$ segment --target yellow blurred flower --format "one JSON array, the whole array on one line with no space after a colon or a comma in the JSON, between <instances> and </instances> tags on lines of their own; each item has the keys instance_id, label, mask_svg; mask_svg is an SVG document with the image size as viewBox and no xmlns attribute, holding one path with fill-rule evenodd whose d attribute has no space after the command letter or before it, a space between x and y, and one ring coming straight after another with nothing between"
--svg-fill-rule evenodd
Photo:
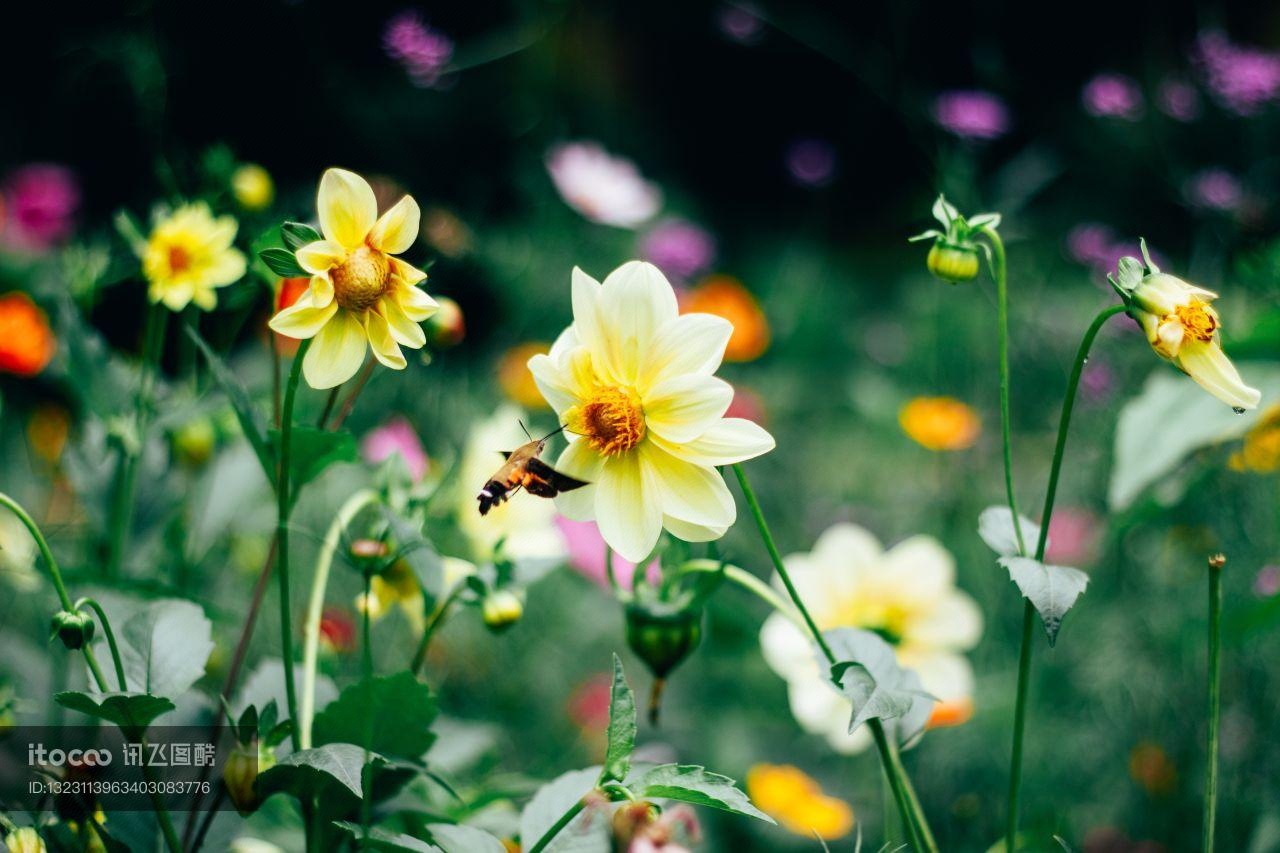
<instances>
[{"instance_id":1,"label":"yellow blurred flower","mask_svg":"<svg viewBox=\"0 0 1280 853\"><path fill-rule=\"evenodd\" d=\"M32 591L38 588L42 579L36 568L37 544L23 523L12 513L6 511L0 514L0 576L7 585L22 591Z\"/></svg>"},{"instance_id":2,"label":"yellow blurred flower","mask_svg":"<svg viewBox=\"0 0 1280 853\"><path fill-rule=\"evenodd\" d=\"M198 202L184 205L171 213L156 215L152 232L142 251L142 270L149 283L149 298L154 303L161 302L176 313L192 303L203 310L210 311L217 305L216 288L230 285L244 276L246 269L246 257L232 246L239 226L232 216L214 216L206 203Z\"/></svg>"},{"instance_id":3,"label":"yellow blurred flower","mask_svg":"<svg viewBox=\"0 0 1280 853\"><path fill-rule=\"evenodd\" d=\"M715 275L704 279L698 286L687 292L681 301L683 310L690 313L699 312L723 317L733 325L733 331L724 353L725 360L733 362L751 361L761 356L768 348L771 336L768 322L757 300L737 279L726 275Z\"/></svg>"},{"instance_id":4,"label":"yellow blurred flower","mask_svg":"<svg viewBox=\"0 0 1280 853\"><path fill-rule=\"evenodd\" d=\"M52 465L57 463L60 458L68 437L70 428L70 416L66 408L56 404L46 403L35 408L27 424L27 437L32 450L44 461Z\"/></svg>"},{"instance_id":5,"label":"yellow blurred flower","mask_svg":"<svg viewBox=\"0 0 1280 853\"><path fill-rule=\"evenodd\" d=\"M419 630L425 625L424 596L419 581L409 565L404 560L397 560L390 568L370 579L370 592L368 598L362 592L356 597L355 604L357 611L363 614L367 611L371 621L376 621L388 614L393 607L400 607L410 624Z\"/></svg>"},{"instance_id":6,"label":"yellow blurred flower","mask_svg":"<svg viewBox=\"0 0 1280 853\"><path fill-rule=\"evenodd\" d=\"M15 829L5 836L4 843L10 853L44 853L48 849L34 827L22 827Z\"/></svg>"},{"instance_id":7,"label":"yellow blurred flower","mask_svg":"<svg viewBox=\"0 0 1280 853\"><path fill-rule=\"evenodd\" d=\"M908 402L899 412L899 423L906 434L923 447L936 451L953 451L967 449L976 442L981 432L981 421L976 412L966 404L954 398L943 397L919 397Z\"/></svg>"},{"instance_id":8,"label":"yellow blurred flower","mask_svg":"<svg viewBox=\"0 0 1280 853\"><path fill-rule=\"evenodd\" d=\"M1172 792L1177 781L1177 770L1164 750L1159 745L1149 742L1140 742L1132 748L1129 758L1129 771L1131 778L1148 793L1154 795L1162 795Z\"/></svg>"},{"instance_id":9,"label":"yellow blurred flower","mask_svg":"<svg viewBox=\"0 0 1280 853\"><path fill-rule=\"evenodd\" d=\"M1229 465L1234 470L1266 474L1280 471L1280 403L1266 411L1255 425L1246 433L1241 449L1230 456Z\"/></svg>"},{"instance_id":10,"label":"yellow blurred flower","mask_svg":"<svg viewBox=\"0 0 1280 853\"><path fill-rule=\"evenodd\" d=\"M368 347L381 364L402 370L407 363L400 347L421 348L427 341L420 324L435 312L438 303L416 286L427 274L394 256L407 251L418 235L420 214L417 203L407 195L379 217L373 189L365 179L349 171L333 168L324 172L318 189L317 210L324 239L300 247L295 254L299 265L311 274L310 289L297 302L271 319L270 328L289 337L315 340L303 359L303 371L308 384L317 389L333 388L350 378L359 370Z\"/></svg>"},{"instance_id":11,"label":"yellow blurred flower","mask_svg":"<svg viewBox=\"0 0 1280 853\"><path fill-rule=\"evenodd\" d=\"M265 168L256 164L244 164L237 168L231 178L232 193L239 204L249 210L260 210L269 206L274 198L275 188L271 177Z\"/></svg>"},{"instance_id":12,"label":"yellow blurred flower","mask_svg":"<svg viewBox=\"0 0 1280 853\"><path fill-rule=\"evenodd\" d=\"M536 355L547 354L550 349L550 345L540 342L530 342L515 346L506 351L500 360L497 369L498 384L506 396L518 405L527 409L536 409L548 406L528 366L528 362Z\"/></svg>"},{"instance_id":13,"label":"yellow blurred flower","mask_svg":"<svg viewBox=\"0 0 1280 853\"><path fill-rule=\"evenodd\" d=\"M791 832L811 839L815 834L826 842L846 837L852 830L855 822L853 812L848 803L825 794L819 784L797 767L790 765L758 764L749 769L746 779L746 793L756 806L777 820L780 825Z\"/></svg>"}]
</instances>

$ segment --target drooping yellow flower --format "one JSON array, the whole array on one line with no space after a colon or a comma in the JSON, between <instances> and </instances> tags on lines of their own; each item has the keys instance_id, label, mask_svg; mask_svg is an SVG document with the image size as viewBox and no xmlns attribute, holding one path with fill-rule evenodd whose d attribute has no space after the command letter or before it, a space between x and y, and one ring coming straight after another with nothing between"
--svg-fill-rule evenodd
<instances>
[{"instance_id":1,"label":"drooping yellow flower","mask_svg":"<svg viewBox=\"0 0 1280 853\"><path fill-rule=\"evenodd\" d=\"M826 842L846 837L852 830L855 822L853 812L848 803L825 794L817 782L797 767L790 765L758 764L749 769L745 782L747 795L757 807L777 820L779 825L793 833L812 839L815 834Z\"/></svg>"},{"instance_id":2,"label":"drooping yellow flower","mask_svg":"<svg viewBox=\"0 0 1280 853\"><path fill-rule=\"evenodd\" d=\"M216 289L234 283L245 275L246 257L232 246L239 226L232 216L214 216L206 203L198 202L184 205L167 215L159 215L142 252L142 268L149 285L149 298L154 303L161 302L172 311L181 311L191 302L204 311L212 310L217 303Z\"/></svg>"},{"instance_id":3,"label":"drooping yellow flower","mask_svg":"<svg viewBox=\"0 0 1280 853\"><path fill-rule=\"evenodd\" d=\"M906 434L923 447L935 451L953 451L967 449L976 442L981 432L981 422L975 411L963 402L950 397L918 397L908 402L899 412L899 423Z\"/></svg>"},{"instance_id":4,"label":"drooping yellow flower","mask_svg":"<svg viewBox=\"0 0 1280 853\"><path fill-rule=\"evenodd\" d=\"M321 178L316 206L324 239L300 247L295 254L299 265L311 274L310 289L292 306L278 313L270 322L271 329L289 337L315 340L304 357L303 372L308 384L317 389L331 388L346 381L361 367L368 345L379 362L394 369L405 369L406 361L400 347L421 348L427 341L420 324L439 307L418 285L427 275L396 256L410 247L418 235L420 211L413 198L407 195L379 217L374 192L365 179L349 171L331 167Z\"/></svg>"},{"instance_id":5,"label":"drooping yellow flower","mask_svg":"<svg viewBox=\"0 0 1280 853\"><path fill-rule=\"evenodd\" d=\"M1241 448L1229 458L1229 465L1234 470L1266 474L1280 471L1280 405L1275 405L1263 414L1257 423L1246 433Z\"/></svg>"},{"instance_id":6,"label":"drooping yellow flower","mask_svg":"<svg viewBox=\"0 0 1280 853\"><path fill-rule=\"evenodd\" d=\"M679 314L675 293L663 274L652 264L632 261L611 272L602 285L576 267L572 277L573 324L557 339L549 354L534 356L528 363L540 390L565 425L569 445L558 460L559 469L591 484L556 498L560 512L574 521L596 520L605 541L627 561L642 562L653 549L663 529L688 542L718 539L736 519L736 506L717 468L761 455L774 447L773 436L752 421L723 417L734 395L731 386L714 376L734 327L725 319L707 314Z\"/></svg>"},{"instance_id":7,"label":"drooping yellow flower","mask_svg":"<svg viewBox=\"0 0 1280 853\"><path fill-rule=\"evenodd\" d=\"M1143 260L1130 257L1121 259L1113 285L1124 297L1130 316L1137 321L1155 352L1192 378L1198 384L1216 398L1239 410L1256 408L1262 396L1258 390L1246 385L1234 366L1222 350L1219 315L1210 303L1218 298L1217 294L1160 271L1150 258L1144 240L1142 244Z\"/></svg>"}]
</instances>

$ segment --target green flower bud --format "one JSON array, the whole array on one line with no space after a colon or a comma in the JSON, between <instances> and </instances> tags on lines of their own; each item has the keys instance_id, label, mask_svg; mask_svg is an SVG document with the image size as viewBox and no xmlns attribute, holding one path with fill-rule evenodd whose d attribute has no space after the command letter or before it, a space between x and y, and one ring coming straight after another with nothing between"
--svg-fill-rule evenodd
<instances>
[{"instance_id":1,"label":"green flower bud","mask_svg":"<svg viewBox=\"0 0 1280 853\"><path fill-rule=\"evenodd\" d=\"M10 853L44 853L47 849L45 844L34 827L22 827L14 830L5 837L4 842Z\"/></svg>"},{"instance_id":2,"label":"green flower bud","mask_svg":"<svg viewBox=\"0 0 1280 853\"><path fill-rule=\"evenodd\" d=\"M523 614L523 602L517 593L509 589L498 589L490 592L484 599L481 606L483 620L486 626L495 632L502 632L521 619Z\"/></svg>"},{"instance_id":3,"label":"green flower bud","mask_svg":"<svg viewBox=\"0 0 1280 853\"><path fill-rule=\"evenodd\" d=\"M91 615L87 613L67 611L60 611L53 618L51 624L52 636L58 637L67 649L74 650L79 650L92 641L94 634L95 624Z\"/></svg>"},{"instance_id":4,"label":"green flower bud","mask_svg":"<svg viewBox=\"0 0 1280 853\"><path fill-rule=\"evenodd\" d=\"M252 744L238 744L228 757L223 769L223 780L231 800L243 817L247 816L257 810L260 800L254 786L258 774L275 765L275 757L273 751L261 749Z\"/></svg>"},{"instance_id":5,"label":"green flower bud","mask_svg":"<svg viewBox=\"0 0 1280 853\"><path fill-rule=\"evenodd\" d=\"M683 661L700 644L702 613L701 609L688 609L665 612L638 604L632 604L626 608L626 636L629 647L643 660L656 678L663 679Z\"/></svg>"},{"instance_id":6,"label":"green flower bud","mask_svg":"<svg viewBox=\"0 0 1280 853\"><path fill-rule=\"evenodd\" d=\"M949 243L943 239L938 239L931 248L927 257L927 266L930 272L938 278L951 283L959 283L971 281L977 276L980 264L977 247Z\"/></svg>"},{"instance_id":7,"label":"green flower bud","mask_svg":"<svg viewBox=\"0 0 1280 853\"><path fill-rule=\"evenodd\" d=\"M174 451L181 461L193 467L203 466L211 457L215 448L217 435L212 419L202 417L188 422L174 431L172 437Z\"/></svg>"}]
</instances>

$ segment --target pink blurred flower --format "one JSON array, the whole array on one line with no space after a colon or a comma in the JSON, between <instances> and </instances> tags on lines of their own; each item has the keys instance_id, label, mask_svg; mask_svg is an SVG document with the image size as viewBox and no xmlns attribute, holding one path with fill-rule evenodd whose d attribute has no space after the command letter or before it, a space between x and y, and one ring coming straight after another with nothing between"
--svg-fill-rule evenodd
<instances>
[{"instance_id":1,"label":"pink blurred flower","mask_svg":"<svg viewBox=\"0 0 1280 853\"><path fill-rule=\"evenodd\" d=\"M570 566L601 587L608 588L606 565L606 545L595 522L579 522L558 515L555 520L568 545ZM635 565L614 553L613 562L615 577L619 584L625 587L631 586ZM656 582L659 578L659 562L655 559L647 568L646 579Z\"/></svg>"},{"instance_id":2,"label":"pink blurred flower","mask_svg":"<svg viewBox=\"0 0 1280 853\"><path fill-rule=\"evenodd\" d=\"M1229 212L1239 209L1245 198L1244 190L1238 178L1222 167L1213 167L1198 172L1187 181L1184 187L1184 193L1189 201L1195 206L1210 210Z\"/></svg>"},{"instance_id":3,"label":"pink blurred flower","mask_svg":"<svg viewBox=\"0 0 1280 853\"><path fill-rule=\"evenodd\" d=\"M546 166L556 188L564 201L586 218L594 222L625 228L634 228L652 218L661 206L662 194L656 185L644 179L633 162L610 154L597 143L584 141L558 144L547 153Z\"/></svg>"},{"instance_id":4,"label":"pink blurred flower","mask_svg":"<svg viewBox=\"0 0 1280 853\"><path fill-rule=\"evenodd\" d=\"M936 123L945 130L961 138L977 140L992 140L1001 137L1008 131L1010 123L1009 112L1003 101L992 93L980 90L956 90L940 94L933 104L933 116Z\"/></svg>"},{"instance_id":5,"label":"pink blurred flower","mask_svg":"<svg viewBox=\"0 0 1280 853\"><path fill-rule=\"evenodd\" d=\"M826 140L813 138L795 140L788 148L785 155L786 168L796 183L809 188L818 188L829 184L834 177L837 166L837 157L834 147Z\"/></svg>"},{"instance_id":6,"label":"pink blurred flower","mask_svg":"<svg viewBox=\"0 0 1280 853\"><path fill-rule=\"evenodd\" d=\"M42 251L70 236L74 228L74 217L80 205L81 197L78 183L70 170L60 165L35 163L21 167L10 174L4 186L4 205L7 209L6 240L16 247L36 251Z\"/></svg>"},{"instance_id":7,"label":"pink blurred flower","mask_svg":"<svg viewBox=\"0 0 1280 853\"><path fill-rule=\"evenodd\" d=\"M612 673L601 673L590 677L575 688L568 701L567 708L571 720L581 729L587 732L603 732L608 724L610 714Z\"/></svg>"},{"instance_id":8,"label":"pink blurred flower","mask_svg":"<svg viewBox=\"0 0 1280 853\"><path fill-rule=\"evenodd\" d=\"M1082 91L1082 102L1087 112L1098 117L1115 118L1132 121L1140 117L1144 108L1144 99L1136 81L1126 75L1111 73L1104 73L1096 76L1087 83Z\"/></svg>"},{"instance_id":9,"label":"pink blurred flower","mask_svg":"<svg viewBox=\"0 0 1280 853\"><path fill-rule=\"evenodd\" d=\"M724 416L749 420L761 425L766 425L767 415L763 398L757 393L748 388L740 387L735 387L733 396L729 406Z\"/></svg>"},{"instance_id":10,"label":"pink blurred flower","mask_svg":"<svg viewBox=\"0 0 1280 853\"><path fill-rule=\"evenodd\" d=\"M764 28L763 23L754 6L744 3L725 3L720 9L717 15L717 23L721 32L729 38L741 44L748 45L755 44L762 38Z\"/></svg>"},{"instance_id":11,"label":"pink blurred flower","mask_svg":"<svg viewBox=\"0 0 1280 853\"><path fill-rule=\"evenodd\" d=\"M1097 356L1091 358L1089 363L1084 369L1081 380L1081 389L1085 403L1096 406L1108 401L1115 386L1115 373L1109 362Z\"/></svg>"},{"instance_id":12,"label":"pink blurred flower","mask_svg":"<svg viewBox=\"0 0 1280 853\"><path fill-rule=\"evenodd\" d=\"M1260 597L1271 597L1280 592L1280 566L1274 565L1268 565L1259 570L1253 585L1253 592Z\"/></svg>"},{"instance_id":13,"label":"pink blurred flower","mask_svg":"<svg viewBox=\"0 0 1280 853\"><path fill-rule=\"evenodd\" d=\"M1222 105L1239 115L1246 116L1255 114L1266 104L1280 95L1280 54L1236 45L1221 31L1208 31L1199 36L1192 57L1203 71L1209 90Z\"/></svg>"},{"instance_id":14,"label":"pink blurred flower","mask_svg":"<svg viewBox=\"0 0 1280 853\"><path fill-rule=\"evenodd\" d=\"M1046 560L1072 566L1090 565L1096 559L1101 533L1097 517L1089 510L1077 507L1062 507L1053 514L1049 529L1049 544L1046 550Z\"/></svg>"},{"instance_id":15,"label":"pink blurred flower","mask_svg":"<svg viewBox=\"0 0 1280 853\"><path fill-rule=\"evenodd\" d=\"M710 233L696 224L684 220L672 219L657 224L642 240L640 250L642 257L658 266L668 277L678 280L686 280L706 270L714 260L716 249L714 240Z\"/></svg>"},{"instance_id":16,"label":"pink blurred flower","mask_svg":"<svg viewBox=\"0 0 1280 853\"><path fill-rule=\"evenodd\" d=\"M365 435L361 443L361 455L368 463L377 465L394 454L400 456L415 481L421 480L429 469L429 461L416 432L408 420L402 417L396 417Z\"/></svg>"},{"instance_id":17,"label":"pink blurred flower","mask_svg":"<svg viewBox=\"0 0 1280 853\"><path fill-rule=\"evenodd\" d=\"M415 85L425 88L437 85L453 56L454 44L449 38L425 24L420 14L413 11L404 11L389 20L383 34L383 47L388 56L402 65Z\"/></svg>"},{"instance_id":18,"label":"pink blurred flower","mask_svg":"<svg viewBox=\"0 0 1280 853\"><path fill-rule=\"evenodd\" d=\"M1162 112L1171 118L1181 122L1190 122L1200 115L1200 97L1197 91L1190 83L1174 78L1168 78L1161 83L1157 93L1157 103Z\"/></svg>"},{"instance_id":19,"label":"pink blurred flower","mask_svg":"<svg viewBox=\"0 0 1280 853\"><path fill-rule=\"evenodd\" d=\"M1115 270L1120 258L1127 256L1139 257L1140 253L1138 241L1119 238L1113 229L1101 223L1089 222L1075 226L1068 233L1066 241L1067 254L1078 263L1088 266L1100 273L1104 274ZM1151 250L1152 258L1158 263L1162 263L1161 258L1155 250Z\"/></svg>"}]
</instances>

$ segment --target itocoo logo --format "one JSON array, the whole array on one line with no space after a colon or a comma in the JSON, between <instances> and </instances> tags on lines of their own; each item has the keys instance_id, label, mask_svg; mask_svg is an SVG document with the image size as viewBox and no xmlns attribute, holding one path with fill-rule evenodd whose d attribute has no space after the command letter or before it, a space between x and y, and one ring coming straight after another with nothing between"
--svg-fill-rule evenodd
<instances>
[{"instance_id":1,"label":"itocoo logo","mask_svg":"<svg viewBox=\"0 0 1280 853\"><path fill-rule=\"evenodd\" d=\"M40 765L63 766L67 764L91 766L97 767L110 765L112 758L111 751L104 749L72 749L68 750L56 749L49 750L42 744L29 744L28 751L28 762L30 766Z\"/></svg>"}]
</instances>

